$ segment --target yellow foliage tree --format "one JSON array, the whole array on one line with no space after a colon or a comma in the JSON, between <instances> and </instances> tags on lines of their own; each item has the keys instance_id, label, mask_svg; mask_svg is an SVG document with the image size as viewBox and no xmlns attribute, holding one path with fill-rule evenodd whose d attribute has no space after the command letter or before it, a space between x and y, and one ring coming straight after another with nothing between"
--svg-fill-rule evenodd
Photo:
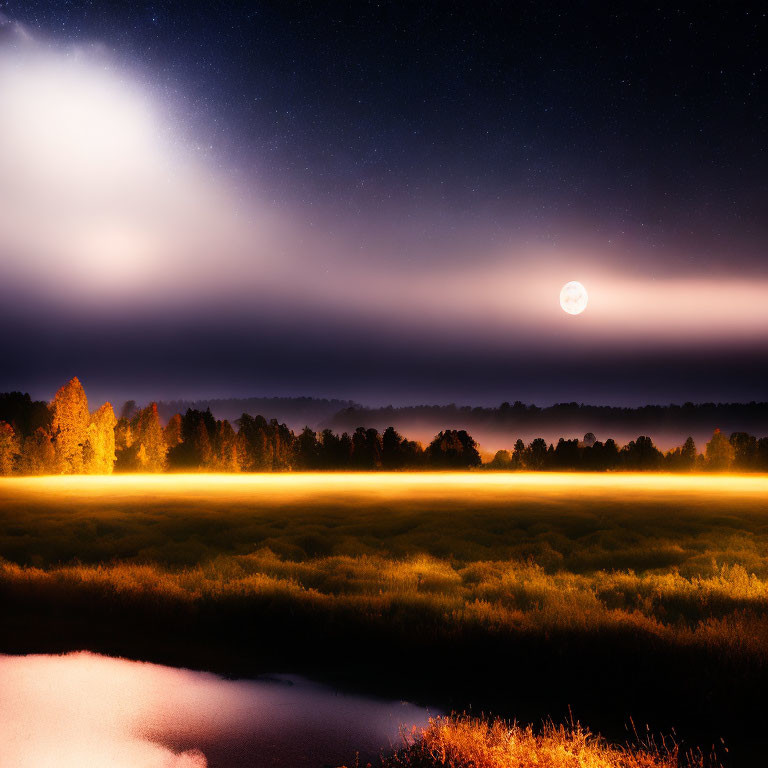
<instances>
[{"instance_id":1,"label":"yellow foliage tree","mask_svg":"<svg viewBox=\"0 0 768 768\"><path fill-rule=\"evenodd\" d=\"M20 473L24 475L35 475L56 474L60 472L54 447L50 434L44 428L39 428L31 435L26 437L23 442L19 466Z\"/></svg>"},{"instance_id":2,"label":"yellow foliage tree","mask_svg":"<svg viewBox=\"0 0 768 768\"><path fill-rule=\"evenodd\" d=\"M62 474L78 474L84 472L84 447L88 438L88 429L90 421L87 398L79 379L75 377L57 391L51 404L53 414L52 427L57 457L60 463Z\"/></svg>"},{"instance_id":3,"label":"yellow foliage tree","mask_svg":"<svg viewBox=\"0 0 768 768\"><path fill-rule=\"evenodd\" d=\"M87 433L88 435L85 453L85 471L90 474L112 474L115 460L115 427L117 423L113 408L108 401L91 415Z\"/></svg>"},{"instance_id":4,"label":"yellow foliage tree","mask_svg":"<svg viewBox=\"0 0 768 768\"><path fill-rule=\"evenodd\" d=\"M9 475L13 473L15 458L19 451L19 441L12 426L5 422L0 422L0 475Z\"/></svg>"}]
</instances>

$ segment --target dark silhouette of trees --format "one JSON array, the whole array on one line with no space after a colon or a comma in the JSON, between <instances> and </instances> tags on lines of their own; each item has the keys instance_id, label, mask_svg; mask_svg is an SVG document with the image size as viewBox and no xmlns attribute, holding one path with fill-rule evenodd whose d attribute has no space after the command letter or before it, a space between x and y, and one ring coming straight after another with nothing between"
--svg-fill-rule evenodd
<instances>
[{"instance_id":1,"label":"dark silhouette of trees","mask_svg":"<svg viewBox=\"0 0 768 768\"><path fill-rule=\"evenodd\" d=\"M126 471L188 470L230 472L265 472L295 470L357 470L470 469L482 465L478 445L466 430L446 429L439 432L426 449L405 437L391 424L382 431L359 426L352 432L335 433L330 427L319 433L307 426L297 435L275 419L243 413L234 426L227 420L216 420L210 410L188 408L184 415L171 414L164 428L156 402L139 409L134 401L127 401L118 420L108 402L90 414L85 393L76 377L58 391L49 406L17 391L0 395L0 474L29 474ZM648 436L642 435L620 448L612 438L600 442L590 430L582 440L561 437L555 446L538 437L527 445L518 438L512 450L499 450L484 468L505 471L713 471L768 472L768 437L758 438L742 429L727 436L716 429L706 448L706 456L699 454L692 436L681 446L662 454ZM507 420L540 416L543 410L517 402L504 404L493 413ZM565 419L584 408L575 404L562 404L546 410ZM470 419L488 410L451 407L456 415ZM680 407L681 413L706 407L688 405Z\"/></svg>"},{"instance_id":2,"label":"dark silhouette of trees","mask_svg":"<svg viewBox=\"0 0 768 768\"><path fill-rule=\"evenodd\" d=\"M681 468L685 471L693 471L696 467L698 456L698 452L693 438L690 435L686 440L681 449L680 455L681 463Z\"/></svg>"},{"instance_id":3,"label":"dark silhouette of trees","mask_svg":"<svg viewBox=\"0 0 768 768\"><path fill-rule=\"evenodd\" d=\"M481 465L481 458L475 440L464 430L444 430L439 433L428 446L425 453L430 466L443 469L475 467Z\"/></svg>"},{"instance_id":4,"label":"dark silhouette of trees","mask_svg":"<svg viewBox=\"0 0 768 768\"><path fill-rule=\"evenodd\" d=\"M355 469L362 470L368 470L377 469L382 467L382 442L381 437L376 429L366 429L362 427L358 427L352 435L352 465Z\"/></svg>"},{"instance_id":5,"label":"dark silhouette of trees","mask_svg":"<svg viewBox=\"0 0 768 768\"><path fill-rule=\"evenodd\" d=\"M719 430L719 429L715 429L712 438L706 445L706 469L717 472L729 470L734 459L734 449L727 437Z\"/></svg>"},{"instance_id":6,"label":"dark silhouette of trees","mask_svg":"<svg viewBox=\"0 0 768 768\"><path fill-rule=\"evenodd\" d=\"M768 435L768 402L652 405L632 408L565 403L561 403L543 408L518 402L504 402L498 407L462 408L454 404L442 406L427 405L381 408L366 408L358 406L342 408L324 425L339 431L353 429L362 423L380 428L390 424L407 435L411 425L430 428L460 427L474 434L494 433L497 437L513 434L543 434L558 433L571 438L589 431L597 435L659 435L682 434L702 435L718 423L726 432L745 431L760 435Z\"/></svg>"},{"instance_id":7,"label":"dark silhouette of trees","mask_svg":"<svg viewBox=\"0 0 768 768\"><path fill-rule=\"evenodd\" d=\"M525 469L526 465L525 461L526 449L524 442L519 438L515 443L511 459L511 468L517 470Z\"/></svg>"},{"instance_id":8,"label":"dark silhouette of trees","mask_svg":"<svg viewBox=\"0 0 768 768\"><path fill-rule=\"evenodd\" d=\"M163 431L165 443L168 449L169 450L179 445L182 441L182 419L181 415L177 413L170 417Z\"/></svg>"},{"instance_id":9,"label":"dark silhouette of trees","mask_svg":"<svg viewBox=\"0 0 768 768\"><path fill-rule=\"evenodd\" d=\"M662 464L663 454L655 446L650 437L640 435L636 440L627 444L620 452L621 460L626 469L637 471L652 471L660 468Z\"/></svg>"},{"instance_id":10,"label":"dark silhouette of trees","mask_svg":"<svg viewBox=\"0 0 768 768\"><path fill-rule=\"evenodd\" d=\"M309 427L305 427L296 439L296 456L295 465L297 469L309 470L311 471L320 469L322 466L321 453L322 445L318 440L315 432Z\"/></svg>"},{"instance_id":11,"label":"dark silhouette of trees","mask_svg":"<svg viewBox=\"0 0 768 768\"><path fill-rule=\"evenodd\" d=\"M213 461L212 468L220 472L240 472L239 442L238 437L233 428L228 420L216 421L215 439L213 447Z\"/></svg>"},{"instance_id":12,"label":"dark silhouette of trees","mask_svg":"<svg viewBox=\"0 0 768 768\"><path fill-rule=\"evenodd\" d=\"M49 432L51 427L52 413L47 404L41 401L33 401L28 393L11 392L9 393L0 393L0 421L9 424L20 439L33 435L39 428Z\"/></svg>"},{"instance_id":13,"label":"dark silhouette of trees","mask_svg":"<svg viewBox=\"0 0 768 768\"><path fill-rule=\"evenodd\" d=\"M408 440L398 433L391 425L384 432L381 439L381 462L384 469L389 470L414 469L422 464L424 451L418 442Z\"/></svg>"},{"instance_id":14,"label":"dark silhouette of trees","mask_svg":"<svg viewBox=\"0 0 768 768\"><path fill-rule=\"evenodd\" d=\"M561 437L554 451L552 468L564 471L572 471L578 469L581 463L581 454L578 439L567 440Z\"/></svg>"},{"instance_id":15,"label":"dark silhouette of trees","mask_svg":"<svg viewBox=\"0 0 768 768\"><path fill-rule=\"evenodd\" d=\"M120 418L129 421L133 419L137 414L139 409L135 400L129 400L124 403L120 413Z\"/></svg>"},{"instance_id":16,"label":"dark silhouette of trees","mask_svg":"<svg viewBox=\"0 0 768 768\"><path fill-rule=\"evenodd\" d=\"M320 460L322 469L348 469L350 465L352 448L348 433L338 436L330 428L326 428L322 432L319 439L320 447Z\"/></svg>"},{"instance_id":17,"label":"dark silhouette of trees","mask_svg":"<svg viewBox=\"0 0 768 768\"><path fill-rule=\"evenodd\" d=\"M524 463L526 469L533 471L539 471L546 468L547 460L547 446L546 441L542 438L536 438L530 443L525 452Z\"/></svg>"},{"instance_id":18,"label":"dark silhouette of trees","mask_svg":"<svg viewBox=\"0 0 768 768\"><path fill-rule=\"evenodd\" d=\"M513 468L512 455L508 450L498 450L495 454L493 460L486 466L490 469L503 470L510 470Z\"/></svg>"},{"instance_id":19,"label":"dark silhouette of trees","mask_svg":"<svg viewBox=\"0 0 768 768\"><path fill-rule=\"evenodd\" d=\"M166 458L169 469L194 469L198 470L211 469L214 463L214 444L216 437L216 421L210 411L203 411L188 409L185 415L181 417L180 430L181 442L167 450ZM161 435L163 447L167 444L167 434Z\"/></svg>"},{"instance_id":20,"label":"dark silhouette of trees","mask_svg":"<svg viewBox=\"0 0 768 768\"><path fill-rule=\"evenodd\" d=\"M294 445L295 437L285 424L280 424L274 419L268 422L264 417L244 414L238 420L240 451L240 466L243 471L280 471L292 469L295 454Z\"/></svg>"},{"instance_id":21,"label":"dark silhouette of trees","mask_svg":"<svg viewBox=\"0 0 768 768\"><path fill-rule=\"evenodd\" d=\"M405 465L405 458L402 451L403 437L391 426L385 429L381 439L381 450L382 466L387 470L400 469Z\"/></svg>"},{"instance_id":22,"label":"dark silhouette of trees","mask_svg":"<svg viewBox=\"0 0 768 768\"><path fill-rule=\"evenodd\" d=\"M670 471L679 472L688 472L692 471L696 468L698 460L697 450L693 438L689 436L683 445L667 452L664 458L664 467Z\"/></svg>"},{"instance_id":23,"label":"dark silhouette of trees","mask_svg":"<svg viewBox=\"0 0 768 768\"><path fill-rule=\"evenodd\" d=\"M732 464L733 468L742 471L753 471L757 469L758 465L758 442L756 437L745 432L735 432L730 435L729 441L733 449L733 460Z\"/></svg>"}]
</instances>

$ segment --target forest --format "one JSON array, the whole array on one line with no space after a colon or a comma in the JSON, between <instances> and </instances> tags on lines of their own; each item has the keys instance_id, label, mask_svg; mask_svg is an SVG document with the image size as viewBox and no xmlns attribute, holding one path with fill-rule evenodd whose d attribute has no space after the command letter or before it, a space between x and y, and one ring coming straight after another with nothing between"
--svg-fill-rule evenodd
<instances>
[{"instance_id":1,"label":"forest","mask_svg":"<svg viewBox=\"0 0 768 768\"><path fill-rule=\"evenodd\" d=\"M198 471L221 472L424 470L583 471L768 472L768 437L759 438L744 431L725 433L716 428L701 453L691 436L680 446L663 453L646 434L621 445L611 438L600 442L591 431L581 439L560 439L556 444L537 437L528 443L518 438L510 450L499 450L484 462L479 443L464 429L441 429L426 446L402 436L392 425L382 431L362 426L338 433L327 427L318 433L308 426L297 433L275 419L245 413L233 422L215 419L210 410L188 408L184 414L176 413L163 422L156 402L141 409L129 400L117 415L109 402L90 412L86 393L76 377L60 388L49 404L19 392L0 394L0 475L107 474L114 472L171 472Z\"/></svg>"}]
</instances>

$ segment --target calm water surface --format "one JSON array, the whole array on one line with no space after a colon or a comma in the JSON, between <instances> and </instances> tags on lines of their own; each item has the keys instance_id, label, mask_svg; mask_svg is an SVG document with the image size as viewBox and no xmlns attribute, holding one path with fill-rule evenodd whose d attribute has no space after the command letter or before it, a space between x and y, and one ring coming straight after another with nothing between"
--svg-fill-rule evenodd
<instances>
[{"instance_id":1,"label":"calm water surface","mask_svg":"<svg viewBox=\"0 0 768 768\"><path fill-rule=\"evenodd\" d=\"M249 680L230 680L211 674L82 653L59 656L0 656L0 768L212 768L311 767L353 765L358 751L361 764L400 743L400 729L425 724L428 711L410 704L345 694L299 677L287 676Z\"/></svg>"}]
</instances>

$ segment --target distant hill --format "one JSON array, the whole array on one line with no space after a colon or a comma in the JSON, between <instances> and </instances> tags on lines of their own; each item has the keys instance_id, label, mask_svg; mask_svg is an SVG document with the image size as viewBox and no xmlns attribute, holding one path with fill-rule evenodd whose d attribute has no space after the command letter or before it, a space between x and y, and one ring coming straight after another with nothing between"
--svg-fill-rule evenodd
<instances>
[{"instance_id":1,"label":"distant hill","mask_svg":"<svg viewBox=\"0 0 768 768\"><path fill-rule=\"evenodd\" d=\"M520 438L527 442L537 437L556 442L560 437L575 438L592 431L600 441L612 437L622 444L642 434L651 436L656 444L665 449L680 445L690 434L701 449L717 427L727 434L737 431L745 431L757 436L768 436L768 403L712 403L673 405L651 405L633 408L562 403L543 408L517 402L505 403L498 407L440 406L423 405L406 407L368 408L352 406L336 413L327 425L337 431L350 430L360 425L381 429L391 425L411 438L426 442L441 428L467 429L486 451L512 447L516 439Z\"/></svg>"},{"instance_id":2,"label":"distant hill","mask_svg":"<svg viewBox=\"0 0 768 768\"><path fill-rule=\"evenodd\" d=\"M306 397L251 397L193 400L158 401L158 408L161 419L165 422L175 413L183 413L190 408L204 411L209 408L216 419L227 419L232 423L244 413L261 415L268 419L274 418L295 430L299 430L308 425L314 429L321 429L340 411L352 408L363 408L351 400L325 399Z\"/></svg>"},{"instance_id":3,"label":"distant hill","mask_svg":"<svg viewBox=\"0 0 768 768\"><path fill-rule=\"evenodd\" d=\"M296 431L307 425L317 431L329 427L336 431L352 431L360 426L384 429L391 425L410 438L426 443L441 429L467 429L487 452L511 447L518 438L528 442L537 437L556 442L559 437L574 438L592 431L601 441L613 436L621 445L643 433L650 436L663 449L679 446L690 434L701 450L716 427L728 434L735 431L745 431L759 437L768 435L768 402L752 403L686 403L682 405L651 405L633 408L587 405L572 402L543 407L518 402L502 404L498 407L478 407L451 405L425 405L372 408L347 400L300 397L254 397L186 401L182 400L157 403L162 419L166 420L175 413L192 408L203 410L209 408L216 418L234 421L244 413L276 419Z\"/></svg>"}]
</instances>

